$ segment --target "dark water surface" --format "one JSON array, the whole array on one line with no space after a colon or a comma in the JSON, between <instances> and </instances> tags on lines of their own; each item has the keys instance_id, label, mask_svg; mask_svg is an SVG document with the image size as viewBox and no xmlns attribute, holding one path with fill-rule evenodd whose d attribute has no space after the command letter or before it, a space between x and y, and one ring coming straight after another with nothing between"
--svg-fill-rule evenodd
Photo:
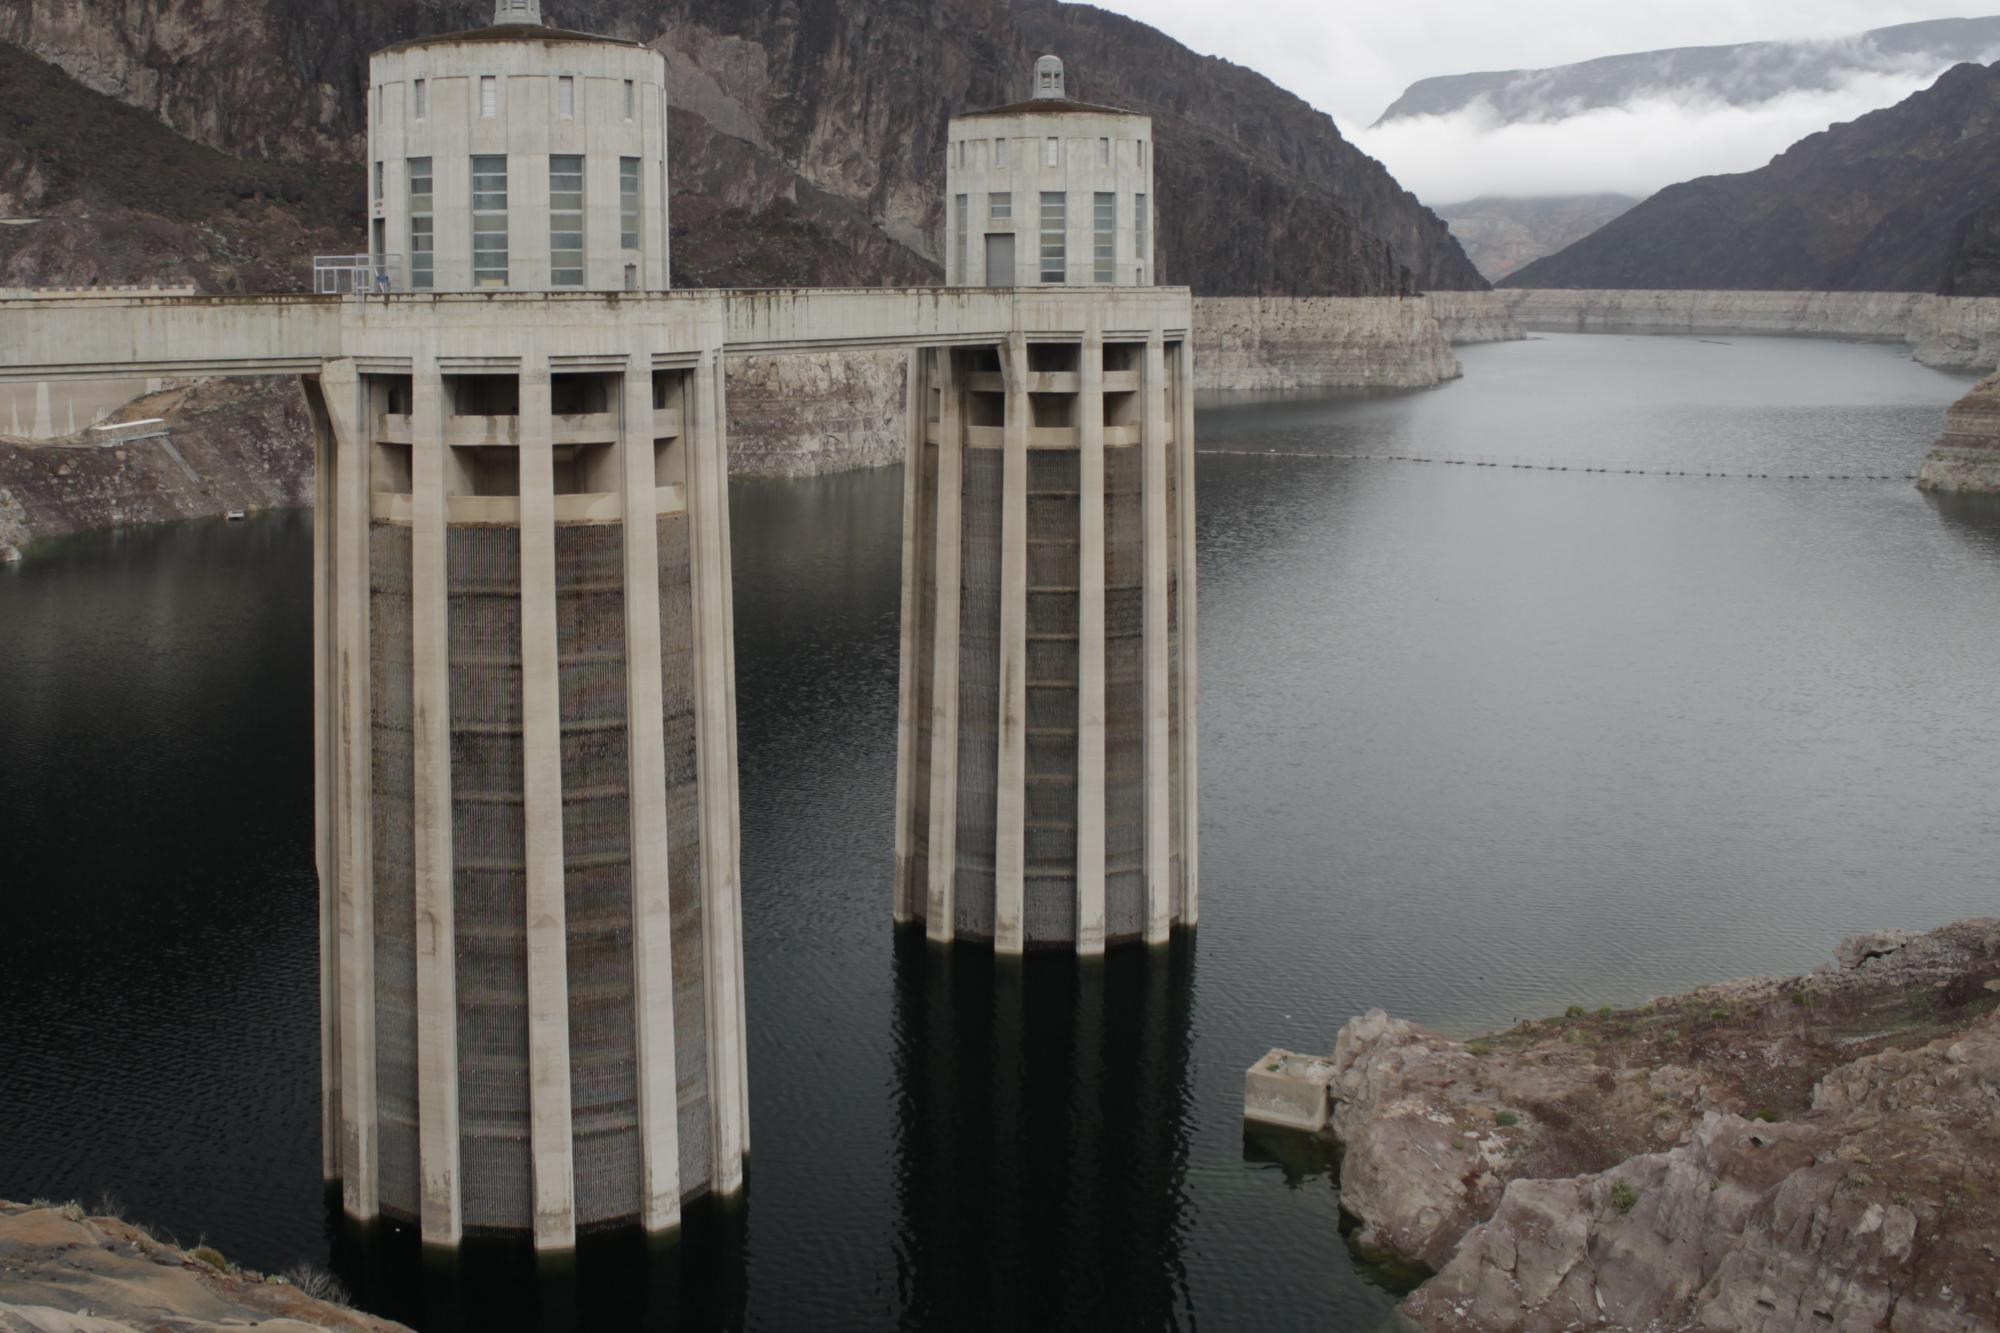
<instances>
[{"instance_id":1,"label":"dark water surface","mask_svg":"<svg viewBox=\"0 0 2000 1333\"><path fill-rule=\"evenodd\" d=\"M748 1202L694 1217L682 1247L608 1237L559 1269L490 1249L426 1268L407 1241L342 1234L318 1182L316 951L311 846L309 524L302 515L152 529L56 544L0 575L0 1197L120 1195L128 1213L262 1269L332 1260L373 1306L431 1329L755 1327L1382 1327L1395 1300L1348 1259L1325 1163L1287 1143L1246 1143L1240 1121L1241 1071L1271 1044L1326 1050L1340 1021L1372 1004L1463 1031L1574 1003L1619 1003L1729 975L1812 967L1844 932L2000 911L2000 512L1927 500L1906 484L1606 476L1362 461L1386 453L1590 466L1865 474L1912 472L1964 382L1911 364L1899 349L1818 341L1567 338L1468 350L1466 380L1420 395L1212 405L1199 420L1203 447L1316 455L1201 459L1203 907L1199 936L1091 966L934 951L889 930L901 475L892 472L734 489L753 1145Z\"/></svg>"}]
</instances>

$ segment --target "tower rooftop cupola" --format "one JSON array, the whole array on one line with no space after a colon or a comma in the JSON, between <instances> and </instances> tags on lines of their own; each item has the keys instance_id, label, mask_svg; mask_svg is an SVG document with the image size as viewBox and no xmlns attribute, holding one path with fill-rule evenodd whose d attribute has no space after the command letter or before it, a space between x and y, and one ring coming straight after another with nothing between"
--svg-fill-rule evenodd
<instances>
[{"instance_id":1,"label":"tower rooftop cupola","mask_svg":"<svg viewBox=\"0 0 2000 1333\"><path fill-rule=\"evenodd\" d=\"M543 25L540 0L495 0L494 25Z\"/></svg>"},{"instance_id":2,"label":"tower rooftop cupola","mask_svg":"<svg viewBox=\"0 0 2000 1333\"><path fill-rule=\"evenodd\" d=\"M1051 54L1042 56L1036 61L1034 79L1034 99L1066 100L1064 65L1060 58Z\"/></svg>"}]
</instances>

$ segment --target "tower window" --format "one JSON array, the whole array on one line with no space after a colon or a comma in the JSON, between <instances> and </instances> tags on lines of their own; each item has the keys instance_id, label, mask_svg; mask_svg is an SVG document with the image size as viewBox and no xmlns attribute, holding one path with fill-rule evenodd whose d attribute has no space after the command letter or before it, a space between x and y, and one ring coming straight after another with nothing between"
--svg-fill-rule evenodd
<instances>
[{"instance_id":1,"label":"tower window","mask_svg":"<svg viewBox=\"0 0 2000 1333\"><path fill-rule=\"evenodd\" d=\"M1060 165L1060 140L1055 137L1050 137L1045 140L1044 153L1044 166L1049 167L1055 167Z\"/></svg>"},{"instance_id":2,"label":"tower window","mask_svg":"<svg viewBox=\"0 0 2000 1333\"><path fill-rule=\"evenodd\" d=\"M434 240L432 158L427 157L408 159L410 231L410 280L413 290L430 290L434 284Z\"/></svg>"},{"instance_id":3,"label":"tower window","mask_svg":"<svg viewBox=\"0 0 2000 1333\"><path fill-rule=\"evenodd\" d=\"M1012 195L1008 192L994 192L989 195L989 219L993 222L1012 221Z\"/></svg>"},{"instance_id":4,"label":"tower window","mask_svg":"<svg viewBox=\"0 0 2000 1333\"><path fill-rule=\"evenodd\" d=\"M1146 142L1142 139L1137 141L1137 164L1142 168L1146 166L1147 160L1147 147Z\"/></svg>"},{"instance_id":5,"label":"tower window","mask_svg":"<svg viewBox=\"0 0 2000 1333\"><path fill-rule=\"evenodd\" d=\"M1142 193L1135 195L1134 214L1135 258L1144 261L1148 256L1149 204L1148 195Z\"/></svg>"},{"instance_id":6,"label":"tower window","mask_svg":"<svg viewBox=\"0 0 2000 1333\"><path fill-rule=\"evenodd\" d=\"M473 191L473 283L479 287L505 287L508 281L508 165L505 155L472 157Z\"/></svg>"},{"instance_id":7,"label":"tower window","mask_svg":"<svg viewBox=\"0 0 2000 1333\"><path fill-rule=\"evenodd\" d=\"M428 109L427 88L427 80L419 78L413 81L413 110L414 118L420 120L426 118Z\"/></svg>"},{"instance_id":8,"label":"tower window","mask_svg":"<svg viewBox=\"0 0 2000 1333\"><path fill-rule=\"evenodd\" d=\"M482 117L489 118L497 116L497 78L493 76L481 76L479 80L480 113Z\"/></svg>"},{"instance_id":9,"label":"tower window","mask_svg":"<svg viewBox=\"0 0 2000 1333\"><path fill-rule=\"evenodd\" d=\"M1115 282L1115 241L1116 195L1110 192L1097 192L1094 197L1094 257L1093 282L1108 284Z\"/></svg>"},{"instance_id":10,"label":"tower window","mask_svg":"<svg viewBox=\"0 0 2000 1333\"><path fill-rule=\"evenodd\" d=\"M585 280L584 201L584 158L579 155L550 155L550 282L552 286L582 287Z\"/></svg>"},{"instance_id":11,"label":"tower window","mask_svg":"<svg viewBox=\"0 0 2000 1333\"><path fill-rule=\"evenodd\" d=\"M636 157L622 157L620 161L620 189L621 247L626 250L638 250L641 245L641 160Z\"/></svg>"},{"instance_id":12,"label":"tower window","mask_svg":"<svg viewBox=\"0 0 2000 1333\"><path fill-rule=\"evenodd\" d=\"M636 81L627 79L623 83L624 109L624 120L629 121L636 120Z\"/></svg>"},{"instance_id":13,"label":"tower window","mask_svg":"<svg viewBox=\"0 0 2000 1333\"><path fill-rule=\"evenodd\" d=\"M968 261L969 195L960 194L955 197L954 269L958 283L969 283Z\"/></svg>"},{"instance_id":14,"label":"tower window","mask_svg":"<svg viewBox=\"0 0 2000 1333\"><path fill-rule=\"evenodd\" d=\"M573 118L575 114L575 79L570 76L560 76L557 81L558 101L558 114L564 118Z\"/></svg>"},{"instance_id":15,"label":"tower window","mask_svg":"<svg viewBox=\"0 0 2000 1333\"><path fill-rule=\"evenodd\" d=\"M1066 193L1059 191L1041 193L1040 274L1041 282L1059 284L1066 281Z\"/></svg>"},{"instance_id":16,"label":"tower window","mask_svg":"<svg viewBox=\"0 0 2000 1333\"><path fill-rule=\"evenodd\" d=\"M1109 167L1111 163L1111 140L1107 137L1099 139L1098 163L1102 167Z\"/></svg>"},{"instance_id":17,"label":"tower window","mask_svg":"<svg viewBox=\"0 0 2000 1333\"><path fill-rule=\"evenodd\" d=\"M375 201L379 205L385 202L386 193L385 186L385 163L378 159L374 164L373 180Z\"/></svg>"},{"instance_id":18,"label":"tower window","mask_svg":"<svg viewBox=\"0 0 2000 1333\"><path fill-rule=\"evenodd\" d=\"M995 169L1005 170L1008 164L1007 140L1003 138L993 140L993 154L992 158Z\"/></svg>"}]
</instances>

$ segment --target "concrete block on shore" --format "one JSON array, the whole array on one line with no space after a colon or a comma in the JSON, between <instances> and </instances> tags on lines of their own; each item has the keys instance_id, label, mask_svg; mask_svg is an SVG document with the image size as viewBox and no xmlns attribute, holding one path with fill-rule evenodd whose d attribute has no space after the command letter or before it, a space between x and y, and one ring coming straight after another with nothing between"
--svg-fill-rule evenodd
<instances>
[{"instance_id":1,"label":"concrete block on shore","mask_svg":"<svg viewBox=\"0 0 2000 1333\"><path fill-rule=\"evenodd\" d=\"M1323 1132L1328 1125L1331 1108L1330 1089L1336 1067L1327 1057L1305 1055L1274 1048L1246 1070L1244 1114L1247 1121L1313 1133Z\"/></svg>"}]
</instances>

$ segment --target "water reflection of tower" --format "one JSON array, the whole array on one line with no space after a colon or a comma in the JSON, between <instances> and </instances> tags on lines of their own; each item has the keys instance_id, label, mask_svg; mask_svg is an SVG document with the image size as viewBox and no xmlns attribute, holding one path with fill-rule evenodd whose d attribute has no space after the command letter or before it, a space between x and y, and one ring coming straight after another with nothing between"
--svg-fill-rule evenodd
<instances>
[{"instance_id":1,"label":"water reflection of tower","mask_svg":"<svg viewBox=\"0 0 2000 1333\"><path fill-rule=\"evenodd\" d=\"M1186 1322L1187 1296L1180 1250L1185 1232L1193 940L1180 935L1165 949L1115 950L1101 962L1043 953L997 967L989 956L963 947L939 951L911 930L900 935L895 956L899 1298L904 1327L1167 1327Z\"/></svg>"}]
</instances>

